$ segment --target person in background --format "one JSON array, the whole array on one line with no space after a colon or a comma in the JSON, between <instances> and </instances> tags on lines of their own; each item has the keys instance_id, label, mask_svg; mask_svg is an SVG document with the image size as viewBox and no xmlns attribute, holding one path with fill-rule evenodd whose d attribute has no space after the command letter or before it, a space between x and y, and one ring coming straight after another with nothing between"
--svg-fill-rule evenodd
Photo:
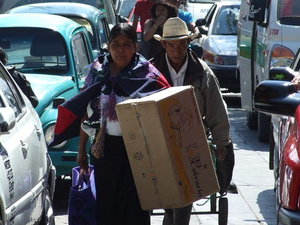
<instances>
[{"instance_id":1,"label":"person in background","mask_svg":"<svg viewBox=\"0 0 300 225\"><path fill-rule=\"evenodd\" d=\"M142 33L141 38L141 47L139 50L140 53L144 56L146 56L148 53L148 47L147 42L144 41L143 35L144 29L144 25L147 20L151 18L151 14L150 10L154 4L155 4L156 0L137 0L137 1L134 8L134 13L133 11L134 16L132 25L137 31L138 23L139 22L140 22L141 30Z\"/></svg>"},{"instance_id":2,"label":"person in background","mask_svg":"<svg viewBox=\"0 0 300 225\"><path fill-rule=\"evenodd\" d=\"M201 58L203 53L203 51L202 47L201 47L198 39L201 38L201 34L198 28L195 23L195 19L191 13L183 9L186 5L186 0L167 0L169 3L170 4L174 6L178 11L178 17L184 21L187 24L188 30L194 33L197 33L198 35L195 39L190 42L190 47L194 52L197 56L197 57Z\"/></svg>"},{"instance_id":3,"label":"person in background","mask_svg":"<svg viewBox=\"0 0 300 225\"><path fill-rule=\"evenodd\" d=\"M2 47L0 47L0 60L6 68L22 91L26 96L34 107L36 107L37 106L39 101L34 92L32 89L30 82L26 79L25 75L17 71L15 67L13 66L5 66L6 65L8 61L8 57L6 53Z\"/></svg>"},{"instance_id":4,"label":"person in background","mask_svg":"<svg viewBox=\"0 0 300 225\"><path fill-rule=\"evenodd\" d=\"M85 86L79 94L59 107L57 123L56 124L60 131L65 131L69 129L75 130L73 125L85 120L100 122L100 126L97 130L91 152L95 157L93 161L94 165L97 201L98 225L150 225L150 215L149 211L145 211L141 208L130 165L127 155L118 119L115 108L116 104L130 98L138 98L169 87L169 85L161 73L141 55L137 53L137 35L135 29L130 25L126 23L121 23L116 25L112 28L108 45L108 53L97 58L93 63L87 77ZM88 134L78 127L78 131L80 130L80 140L77 160L83 172L88 170L87 144ZM63 132L57 133L55 132L53 141L51 145L55 145L65 140L59 139L59 135L63 135ZM62 123L71 118L75 118L75 120L62 129ZM68 115L70 112L75 115L77 117ZM57 139L61 140L56 143Z\"/></svg>"},{"instance_id":5,"label":"person in background","mask_svg":"<svg viewBox=\"0 0 300 225\"><path fill-rule=\"evenodd\" d=\"M148 42L149 44L148 55L147 53L146 58L150 59L152 58L159 53L162 49L161 43L153 38L154 33L162 34L163 26L163 25L168 18L177 16L177 11L175 7L171 5L166 1L158 1L151 9L151 18L149 19L145 22L144 33L144 41Z\"/></svg>"},{"instance_id":6,"label":"person in background","mask_svg":"<svg viewBox=\"0 0 300 225\"><path fill-rule=\"evenodd\" d=\"M232 145L229 134L230 126L227 111L227 107L222 97L217 78L207 64L196 56L188 47L191 40L197 37L197 33L191 33L188 29L186 23L178 17L170 18L165 22L162 35L157 34L153 35L155 39L161 42L164 50L157 56L150 60L153 65L164 74L171 86L193 85L196 97L203 120L204 125L207 133L211 134L212 138L212 144L216 145L217 159L221 161L225 159L227 154L227 146ZM171 209L165 209L165 213L163 223L165 225L188 225L189 223L192 206L191 204L183 208Z\"/></svg>"}]
</instances>

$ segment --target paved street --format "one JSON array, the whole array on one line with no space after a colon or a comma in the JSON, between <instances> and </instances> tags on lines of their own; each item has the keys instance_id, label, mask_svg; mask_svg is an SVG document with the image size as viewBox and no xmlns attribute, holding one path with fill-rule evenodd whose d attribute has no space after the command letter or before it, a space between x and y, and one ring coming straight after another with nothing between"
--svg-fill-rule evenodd
<instances>
[{"instance_id":1,"label":"paved street","mask_svg":"<svg viewBox=\"0 0 300 225\"><path fill-rule=\"evenodd\" d=\"M246 126L246 116L245 111L237 107L237 97L228 100L229 113L231 125L231 133L234 143L236 164L234 172L233 181L237 186L238 194L227 194L229 208L228 217L228 225L276 225L275 196L273 190L273 171L268 169L268 145L260 143L257 138L257 132L249 130ZM55 202L56 225L67 224L67 200L70 181L58 182ZM190 225L198 225L202 224L209 225L218 225L218 214L196 214L192 215ZM201 212L210 211L210 201L206 202L203 206L199 206L205 202L204 199L194 203L194 211ZM162 225L162 215L156 215L151 217L151 225ZM164 212L160 210L155 210L156 213Z\"/></svg>"}]
</instances>

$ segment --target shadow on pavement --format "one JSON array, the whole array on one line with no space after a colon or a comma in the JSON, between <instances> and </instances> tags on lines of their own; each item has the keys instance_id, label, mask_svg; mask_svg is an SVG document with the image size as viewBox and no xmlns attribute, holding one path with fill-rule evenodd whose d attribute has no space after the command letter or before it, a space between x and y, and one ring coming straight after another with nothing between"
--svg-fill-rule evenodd
<instances>
[{"instance_id":1,"label":"shadow on pavement","mask_svg":"<svg viewBox=\"0 0 300 225\"><path fill-rule=\"evenodd\" d=\"M274 212L276 212L276 205L273 203L276 202L275 198L275 194L273 189L268 189L270 190L267 190L260 192L257 198L257 203L260 209L260 212L264 219L265 220L260 222L265 222L265 224L275 224L274 217L269 215L274 215Z\"/></svg>"}]
</instances>

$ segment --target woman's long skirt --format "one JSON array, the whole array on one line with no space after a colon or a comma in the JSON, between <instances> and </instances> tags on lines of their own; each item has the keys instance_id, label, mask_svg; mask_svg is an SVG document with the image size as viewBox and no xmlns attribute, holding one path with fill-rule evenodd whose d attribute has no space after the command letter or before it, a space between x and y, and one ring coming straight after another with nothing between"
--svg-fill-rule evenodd
<instances>
[{"instance_id":1,"label":"woman's long skirt","mask_svg":"<svg viewBox=\"0 0 300 225\"><path fill-rule=\"evenodd\" d=\"M106 135L105 140L105 144L104 157L99 159L94 159L95 174L97 194L97 199L98 225L150 225L150 216L149 211L142 210L140 204L127 155L122 136L114 136Z\"/></svg>"}]
</instances>

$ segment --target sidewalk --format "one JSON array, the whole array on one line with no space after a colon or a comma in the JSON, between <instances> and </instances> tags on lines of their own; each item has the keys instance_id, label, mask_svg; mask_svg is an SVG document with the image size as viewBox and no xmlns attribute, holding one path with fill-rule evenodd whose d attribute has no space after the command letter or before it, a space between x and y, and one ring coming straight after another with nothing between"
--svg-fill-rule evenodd
<instances>
[{"instance_id":1,"label":"sidewalk","mask_svg":"<svg viewBox=\"0 0 300 225\"><path fill-rule=\"evenodd\" d=\"M268 168L269 157L268 150L268 144L259 143L256 131L249 131L245 123L245 111L236 109L229 111L231 123L231 135L234 142L235 156L235 166L233 178L233 181L236 185L238 190L238 194L227 194L228 202L228 225L276 225L275 195L273 191L273 171ZM198 225L202 224L209 225L218 225L218 214L199 214L191 216L190 225ZM194 203L193 211L210 211L210 202L208 202L203 206L197 206L205 201L203 200L199 201ZM151 216L151 225L162 225L162 216Z\"/></svg>"}]
</instances>

